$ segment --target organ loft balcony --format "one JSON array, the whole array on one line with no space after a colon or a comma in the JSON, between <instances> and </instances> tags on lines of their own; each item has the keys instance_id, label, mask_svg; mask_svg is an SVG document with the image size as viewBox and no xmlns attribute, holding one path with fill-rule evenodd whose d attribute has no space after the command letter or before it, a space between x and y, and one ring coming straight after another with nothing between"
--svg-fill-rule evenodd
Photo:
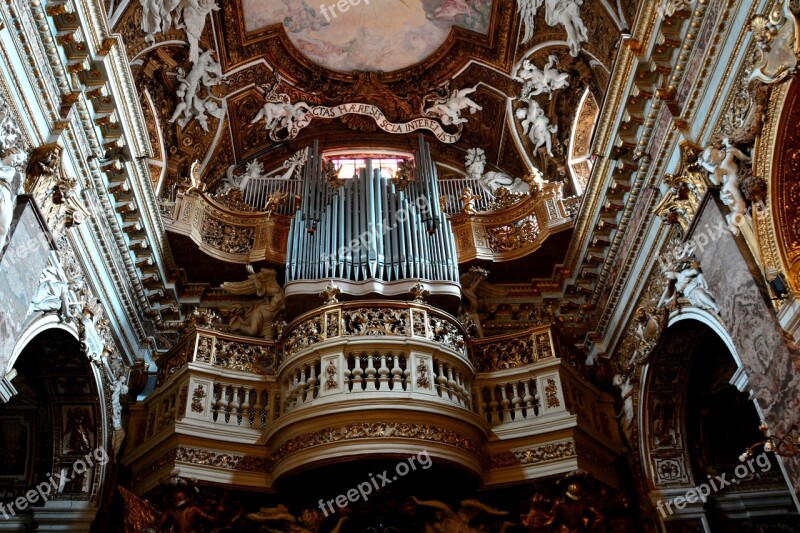
<instances>
[{"instance_id":1,"label":"organ loft balcony","mask_svg":"<svg viewBox=\"0 0 800 533\"><path fill-rule=\"evenodd\" d=\"M541 326L519 333L471 340L455 317L422 301L361 300L329 303L298 316L271 341L224 332L213 326L190 325L181 340L158 360L155 390L130 410L132 434L127 441L126 462L132 469L134 489L141 494L153 488L176 467L187 477L267 491L337 465L351 472L374 462L406 458L425 450L438 469L454 473L477 485L490 486L550 477L580 467L612 486L618 486L614 462L622 448L614 417L613 398L590 383L582 357L552 326Z\"/></svg>"}]
</instances>

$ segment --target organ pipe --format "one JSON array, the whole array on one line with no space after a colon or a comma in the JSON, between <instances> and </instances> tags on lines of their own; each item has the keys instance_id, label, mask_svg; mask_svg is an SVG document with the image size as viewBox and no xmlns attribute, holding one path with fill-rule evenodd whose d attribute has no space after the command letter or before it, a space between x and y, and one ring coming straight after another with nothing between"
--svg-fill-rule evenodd
<instances>
[{"instance_id":1,"label":"organ pipe","mask_svg":"<svg viewBox=\"0 0 800 533\"><path fill-rule=\"evenodd\" d=\"M287 253L287 281L323 279L344 279L352 281L372 280L390 282L408 279L459 282L454 238L450 224L440 207L438 179L428 146L420 135L420 146L414 157L414 177L403 190L398 190L393 181L381 176L380 169L373 167L373 160L367 158L365 167L336 190L326 178L317 141L313 146L304 170L301 204L291 223Z\"/></svg>"}]
</instances>

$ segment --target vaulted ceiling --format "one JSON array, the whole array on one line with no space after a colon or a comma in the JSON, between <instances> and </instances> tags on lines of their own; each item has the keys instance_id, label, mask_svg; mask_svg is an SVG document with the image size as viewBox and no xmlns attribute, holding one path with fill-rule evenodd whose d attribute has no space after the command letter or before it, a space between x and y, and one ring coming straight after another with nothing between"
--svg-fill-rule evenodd
<instances>
[{"instance_id":1,"label":"vaulted ceiling","mask_svg":"<svg viewBox=\"0 0 800 533\"><path fill-rule=\"evenodd\" d=\"M376 105L391 123L405 123L424 116L431 94L447 94L454 89L477 87L469 97L482 107L460 127L442 123L442 130L457 135L457 142L443 142L426 132L441 179L464 175L466 150L477 147L485 150L489 169L523 177L533 166L543 171L546 179L565 182L565 195L576 194L575 182L588 179L588 162L569 170L570 159L589 156L591 137L621 35L632 25L636 7L635 0L588 0L581 5L567 0L352 0L309 5L305 0L242 0L218 2L198 0L211 8L199 31L198 54L210 49L222 72L221 82L202 90L205 99L221 111L208 114L206 125L191 119L170 121L181 101L180 80L192 70L188 32L177 21L183 2L174 12L174 22L146 32L147 10L177 0L124 2L114 9L112 24L124 37L153 144L150 165L153 182L162 198L171 198L176 184L187 179L191 162L200 161L200 174L209 191L215 189L229 172L236 172L250 161L259 160L267 171L278 167L296 151L319 139L322 148L370 147L415 149L417 135L384 132L373 117L347 113L337 118L316 118L292 138L271 138L263 121L253 122L270 94L286 95L289 101L331 107L352 102ZM538 150L522 128L526 101L520 97L525 85L523 61L541 70L552 56L552 66L569 75L569 86L527 98L538 103L555 129L551 157L544 147ZM563 19L551 15L566 11L566 5L578 9L588 33L577 54L571 54ZM558 254L548 253L547 262L558 263Z\"/></svg>"}]
</instances>

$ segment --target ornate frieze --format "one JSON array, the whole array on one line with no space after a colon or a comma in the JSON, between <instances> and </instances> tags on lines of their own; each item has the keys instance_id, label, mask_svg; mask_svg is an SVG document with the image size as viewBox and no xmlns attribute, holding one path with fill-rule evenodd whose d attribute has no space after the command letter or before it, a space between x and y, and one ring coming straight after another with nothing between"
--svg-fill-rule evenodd
<instances>
[{"instance_id":1,"label":"ornate frieze","mask_svg":"<svg viewBox=\"0 0 800 533\"><path fill-rule=\"evenodd\" d=\"M380 439L384 438L399 439L410 439L436 442L464 449L477 455L481 449L480 443L465 437L455 431L436 426L398 422L370 422L368 423L353 423L336 427L328 427L312 433L308 433L292 438L281 445L272 456L272 460L276 462L294 453L314 446L361 439Z\"/></svg>"},{"instance_id":2,"label":"ornate frieze","mask_svg":"<svg viewBox=\"0 0 800 533\"><path fill-rule=\"evenodd\" d=\"M554 443L550 443L538 446L500 453L489 457L487 462L490 469L520 466L533 465L549 461L577 457L577 452L575 442L571 440Z\"/></svg>"}]
</instances>

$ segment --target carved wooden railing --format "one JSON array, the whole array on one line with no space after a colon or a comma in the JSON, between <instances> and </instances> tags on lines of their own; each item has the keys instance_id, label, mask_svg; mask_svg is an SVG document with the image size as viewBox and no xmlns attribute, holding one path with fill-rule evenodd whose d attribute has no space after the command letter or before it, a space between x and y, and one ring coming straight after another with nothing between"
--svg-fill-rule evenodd
<instances>
[{"instance_id":1,"label":"carved wooden railing","mask_svg":"<svg viewBox=\"0 0 800 533\"><path fill-rule=\"evenodd\" d=\"M442 347L462 355L466 361L466 336L462 326L453 316L423 303L372 300L368 302L354 302L340 303L324 306L301 315L286 327L283 336L283 355L286 363L299 354L329 340L342 340L346 338L371 337L381 337L399 340L407 338L435 343Z\"/></svg>"},{"instance_id":2,"label":"carved wooden railing","mask_svg":"<svg viewBox=\"0 0 800 533\"><path fill-rule=\"evenodd\" d=\"M280 264L285 263L291 217L282 213L291 213L294 209L293 197L288 198L292 205L282 207L273 213L257 212L243 203L239 206L224 205L220 200L204 193L194 191L187 194L180 192L175 201L161 201L160 208L166 229L189 237L206 253L221 260L242 264L264 261ZM468 215L459 210L452 214L453 200L448 196L448 215L455 238L458 262L463 263L477 259L505 261L521 258L538 249L549 236L572 226L582 197L563 198L561 183L547 183L542 190L511 205L494 210ZM485 208L486 200L483 196L477 208Z\"/></svg>"},{"instance_id":3,"label":"carved wooden railing","mask_svg":"<svg viewBox=\"0 0 800 533\"><path fill-rule=\"evenodd\" d=\"M514 260L525 256L539 248L549 236L573 226L575 217L580 204L580 197L563 199L562 183L548 183L537 193L507 207L488 212L480 212L470 215L461 212L449 218L454 232L459 264L478 259L501 261Z\"/></svg>"}]
</instances>

